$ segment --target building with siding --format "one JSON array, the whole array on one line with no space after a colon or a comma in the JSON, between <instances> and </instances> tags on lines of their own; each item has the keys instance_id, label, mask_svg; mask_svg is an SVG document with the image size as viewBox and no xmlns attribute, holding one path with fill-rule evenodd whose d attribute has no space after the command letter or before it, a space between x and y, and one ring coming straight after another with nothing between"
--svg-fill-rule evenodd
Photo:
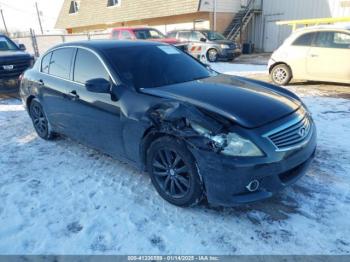
<instances>
[{"instance_id":1,"label":"building with siding","mask_svg":"<svg viewBox=\"0 0 350 262\"><path fill-rule=\"evenodd\" d=\"M272 52L289 36L292 30L289 26L277 26L276 21L314 18L337 17L350 17L350 0L65 0L56 25L57 29L65 29L70 33L100 31L115 27L126 26L151 26L157 28L164 33L176 29L189 29L193 28L214 29L225 34L229 38L237 41L253 43L256 51Z\"/></svg>"},{"instance_id":2,"label":"building with siding","mask_svg":"<svg viewBox=\"0 0 350 262\"><path fill-rule=\"evenodd\" d=\"M234 15L240 8L241 4L241 0L217 0L216 5L213 4L215 0L81 0L79 1L65 0L61 9L57 23L55 28L65 29L70 33L75 33L91 31L105 30L109 28L124 26L145 26L143 25L158 27L162 32L183 28L191 28L195 26L208 29L216 26L217 31L223 31L233 19ZM214 23L214 10L216 10L216 23Z\"/></svg>"},{"instance_id":3,"label":"building with siding","mask_svg":"<svg viewBox=\"0 0 350 262\"><path fill-rule=\"evenodd\" d=\"M306 19L318 18L335 17L350 17L350 0L263 0L261 3L261 13L256 15L254 21L249 24L245 33L245 40L249 42L249 41L255 44L256 49L267 52L271 52L281 45L286 38L291 34L292 30L291 26L280 26L276 25L276 21Z\"/></svg>"}]
</instances>

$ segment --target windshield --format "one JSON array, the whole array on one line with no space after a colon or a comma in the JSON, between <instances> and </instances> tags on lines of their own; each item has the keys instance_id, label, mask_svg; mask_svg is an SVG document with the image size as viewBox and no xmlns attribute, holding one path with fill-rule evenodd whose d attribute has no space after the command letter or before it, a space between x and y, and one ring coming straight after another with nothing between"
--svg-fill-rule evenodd
<instances>
[{"instance_id":1,"label":"windshield","mask_svg":"<svg viewBox=\"0 0 350 262\"><path fill-rule=\"evenodd\" d=\"M153 29L138 29L134 31L135 34L137 39L161 39L166 37L162 34L162 33L157 30Z\"/></svg>"},{"instance_id":2,"label":"windshield","mask_svg":"<svg viewBox=\"0 0 350 262\"><path fill-rule=\"evenodd\" d=\"M136 89L145 88L151 88L196 80L209 77L212 73L203 65L193 58L172 46L162 45L149 45L145 46L116 47L105 51L106 56L114 66L122 79L126 84L134 86Z\"/></svg>"},{"instance_id":3,"label":"windshield","mask_svg":"<svg viewBox=\"0 0 350 262\"><path fill-rule=\"evenodd\" d=\"M221 34L217 32L211 31L205 31L201 32L211 41L220 40L226 40L226 38Z\"/></svg>"},{"instance_id":4,"label":"windshield","mask_svg":"<svg viewBox=\"0 0 350 262\"><path fill-rule=\"evenodd\" d=\"M18 49L17 45L7 38L3 36L0 36L0 51L19 50Z\"/></svg>"}]
</instances>

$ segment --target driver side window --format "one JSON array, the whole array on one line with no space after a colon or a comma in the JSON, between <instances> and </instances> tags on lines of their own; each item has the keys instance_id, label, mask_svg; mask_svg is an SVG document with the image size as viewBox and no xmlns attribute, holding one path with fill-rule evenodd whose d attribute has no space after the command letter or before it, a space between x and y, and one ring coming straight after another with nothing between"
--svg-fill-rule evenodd
<instances>
[{"instance_id":1,"label":"driver side window","mask_svg":"<svg viewBox=\"0 0 350 262\"><path fill-rule=\"evenodd\" d=\"M110 78L108 73L103 65L96 55L89 51L84 49L78 49L76 56L75 64L74 69L73 80L80 83L85 84L88 80L95 79L104 79L110 82Z\"/></svg>"}]
</instances>

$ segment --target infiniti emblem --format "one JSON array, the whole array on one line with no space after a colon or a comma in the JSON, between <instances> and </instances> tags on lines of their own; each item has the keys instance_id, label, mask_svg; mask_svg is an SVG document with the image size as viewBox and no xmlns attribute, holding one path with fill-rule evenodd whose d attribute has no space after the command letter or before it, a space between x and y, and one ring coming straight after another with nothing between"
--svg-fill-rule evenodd
<instances>
[{"instance_id":1,"label":"infiniti emblem","mask_svg":"<svg viewBox=\"0 0 350 262\"><path fill-rule=\"evenodd\" d=\"M306 129L303 127L304 128L300 128L298 133L300 137L304 137L306 133Z\"/></svg>"},{"instance_id":2,"label":"infiniti emblem","mask_svg":"<svg viewBox=\"0 0 350 262\"><path fill-rule=\"evenodd\" d=\"M15 65L3 65L3 69L6 70L13 70L14 66Z\"/></svg>"}]
</instances>

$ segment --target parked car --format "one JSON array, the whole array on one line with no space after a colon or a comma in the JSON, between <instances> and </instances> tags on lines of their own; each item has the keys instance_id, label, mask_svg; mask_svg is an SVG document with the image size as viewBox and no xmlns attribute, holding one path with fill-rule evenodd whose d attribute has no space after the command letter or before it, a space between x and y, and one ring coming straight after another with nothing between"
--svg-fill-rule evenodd
<instances>
[{"instance_id":1,"label":"parked car","mask_svg":"<svg viewBox=\"0 0 350 262\"><path fill-rule=\"evenodd\" d=\"M287 85L293 79L333 82L350 83L350 27L324 26L319 26L315 27L308 27L297 30L284 42L282 46L273 53L268 64L269 72L274 83L281 85Z\"/></svg>"},{"instance_id":2,"label":"parked car","mask_svg":"<svg viewBox=\"0 0 350 262\"><path fill-rule=\"evenodd\" d=\"M25 72L21 82L20 95L28 111L37 134L44 139L53 139L56 134L62 134L115 157L134 164L148 172L155 188L164 199L175 205L186 206L197 204L205 195L210 203L228 206L266 199L278 191L296 182L304 173L313 157L316 146L316 130L311 115L298 97L286 89L256 80L216 73L192 57L170 45L146 41L127 41L94 40L57 45L45 53L35 64L33 68Z\"/></svg>"},{"instance_id":3,"label":"parked car","mask_svg":"<svg viewBox=\"0 0 350 262\"><path fill-rule=\"evenodd\" d=\"M170 38L175 38L182 42L187 42L196 43L200 45L206 44L207 58L209 62L215 62L220 59L221 60L233 60L237 57L241 55L241 50L240 45L232 41L226 39L223 35L219 33L214 31L204 30L176 30L168 33L167 36Z\"/></svg>"},{"instance_id":4,"label":"parked car","mask_svg":"<svg viewBox=\"0 0 350 262\"><path fill-rule=\"evenodd\" d=\"M25 52L25 46L22 44L18 45L11 40L11 39L4 35L0 35L0 81L9 80L18 80L19 76L27 69L32 66L34 61L34 57Z\"/></svg>"},{"instance_id":5,"label":"parked car","mask_svg":"<svg viewBox=\"0 0 350 262\"><path fill-rule=\"evenodd\" d=\"M122 40L146 40L153 41L170 44L175 46L184 51L186 51L186 46L185 44L181 44L176 38L168 38L158 30L153 28L145 27L137 27L127 28L124 27L120 28L116 28L112 29L111 34L111 39Z\"/></svg>"}]
</instances>

